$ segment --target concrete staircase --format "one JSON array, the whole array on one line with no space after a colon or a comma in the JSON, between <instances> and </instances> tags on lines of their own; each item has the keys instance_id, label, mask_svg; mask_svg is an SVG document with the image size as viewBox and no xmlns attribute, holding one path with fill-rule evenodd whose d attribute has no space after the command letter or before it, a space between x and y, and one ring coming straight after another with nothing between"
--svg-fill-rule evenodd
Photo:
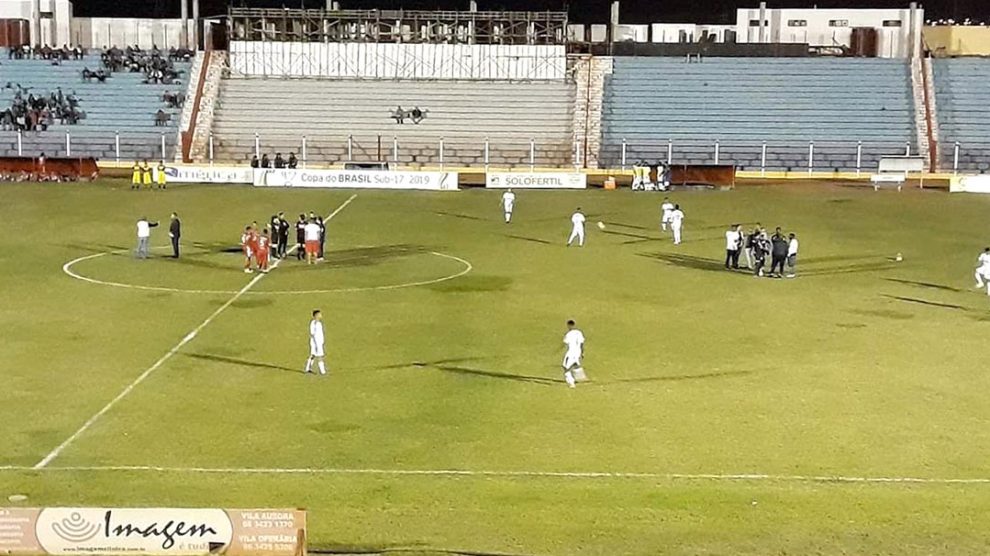
<instances>
[{"instance_id":1,"label":"concrete staircase","mask_svg":"<svg viewBox=\"0 0 990 556\"><path fill-rule=\"evenodd\" d=\"M574 165L590 168L599 168L602 133L602 111L606 76L612 73L613 59L609 57L596 57L588 55L571 58L572 74L575 80L574 141L577 151Z\"/></svg>"}]
</instances>

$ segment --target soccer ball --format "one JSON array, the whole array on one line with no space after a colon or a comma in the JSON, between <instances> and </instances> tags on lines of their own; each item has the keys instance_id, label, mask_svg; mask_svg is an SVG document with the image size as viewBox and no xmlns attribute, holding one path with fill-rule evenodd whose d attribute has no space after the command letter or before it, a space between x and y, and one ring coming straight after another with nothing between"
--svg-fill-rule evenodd
<instances>
[{"instance_id":1,"label":"soccer ball","mask_svg":"<svg viewBox=\"0 0 990 556\"><path fill-rule=\"evenodd\" d=\"M901 253L897 253L895 258L896 262L901 262L903 261L903 257Z\"/></svg>"},{"instance_id":2,"label":"soccer ball","mask_svg":"<svg viewBox=\"0 0 990 556\"><path fill-rule=\"evenodd\" d=\"M606 227L604 223L599 221L597 224L598 228L602 230L604 230Z\"/></svg>"}]
</instances>

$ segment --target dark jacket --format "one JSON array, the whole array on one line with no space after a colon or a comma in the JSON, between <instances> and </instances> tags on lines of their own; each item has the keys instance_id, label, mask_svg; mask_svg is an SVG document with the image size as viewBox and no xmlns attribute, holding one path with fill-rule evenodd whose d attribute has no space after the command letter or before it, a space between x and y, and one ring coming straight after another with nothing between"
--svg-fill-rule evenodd
<instances>
[{"instance_id":1,"label":"dark jacket","mask_svg":"<svg viewBox=\"0 0 990 556\"><path fill-rule=\"evenodd\" d=\"M171 221L170 228L170 232L175 239L181 237L181 221L177 218Z\"/></svg>"},{"instance_id":2,"label":"dark jacket","mask_svg":"<svg viewBox=\"0 0 990 556\"><path fill-rule=\"evenodd\" d=\"M772 257L786 257L788 248L788 240L784 236L775 234L771 237L772 251Z\"/></svg>"}]
</instances>

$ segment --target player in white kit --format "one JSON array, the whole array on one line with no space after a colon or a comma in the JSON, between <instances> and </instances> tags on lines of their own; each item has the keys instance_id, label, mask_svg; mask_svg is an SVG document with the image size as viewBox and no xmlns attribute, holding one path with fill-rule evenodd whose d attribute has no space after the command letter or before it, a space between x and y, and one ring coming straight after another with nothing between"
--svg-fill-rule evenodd
<instances>
[{"instance_id":1,"label":"player in white kit","mask_svg":"<svg viewBox=\"0 0 990 556\"><path fill-rule=\"evenodd\" d=\"M567 322L568 331L562 340L566 347L562 365L565 379L569 387L574 388L577 381L585 381L587 378L581 362L583 355L583 346L585 342L585 338L582 332L576 328L576 324L572 319Z\"/></svg>"},{"instance_id":2,"label":"player in white kit","mask_svg":"<svg viewBox=\"0 0 990 556\"><path fill-rule=\"evenodd\" d=\"M585 238L585 226L586 218L579 206L571 217L572 229L566 245L569 247L576 238L578 241L578 245L583 247Z\"/></svg>"},{"instance_id":3,"label":"player in white kit","mask_svg":"<svg viewBox=\"0 0 990 556\"><path fill-rule=\"evenodd\" d=\"M987 294L990 295L990 247L986 247L984 252L979 255L978 260L980 266L975 270L975 276L977 283L975 287L978 289L983 288L986 284L987 290Z\"/></svg>"},{"instance_id":4,"label":"player in white kit","mask_svg":"<svg viewBox=\"0 0 990 556\"><path fill-rule=\"evenodd\" d=\"M306 363L305 370L307 374L312 372L312 365L316 360L320 375L326 375L324 344L324 330L322 322L322 313L319 309L313 311L312 315L312 319L309 326L310 340L310 355Z\"/></svg>"},{"instance_id":5,"label":"player in white kit","mask_svg":"<svg viewBox=\"0 0 990 556\"><path fill-rule=\"evenodd\" d=\"M675 246L681 243L681 234L684 217L684 213L680 209L679 205L674 205L674 208L670 216L670 222L673 233L674 242Z\"/></svg>"},{"instance_id":6,"label":"player in white kit","mask_svg":"<svg viewBox=\"0 0 990 556\"><path fill-rule=\"evenodd\" d=\"M670 223L670 218L675 206L668 198L664 198L663 202L661 206L662 214L661 223L662 231L667 231L668 224Z\"/></svg>"},{"instance_id":7,"label":"player in white kit","mask_svg":"<svg viewBox=\"0 0 990 556\"><path fill-rule=\"evenodd\" d=\"M511 222L511 221L516 195L510 188L504 192L501 199L501 203L504 211L505 223L507 224Z\"/></svg>"}]
</instances>

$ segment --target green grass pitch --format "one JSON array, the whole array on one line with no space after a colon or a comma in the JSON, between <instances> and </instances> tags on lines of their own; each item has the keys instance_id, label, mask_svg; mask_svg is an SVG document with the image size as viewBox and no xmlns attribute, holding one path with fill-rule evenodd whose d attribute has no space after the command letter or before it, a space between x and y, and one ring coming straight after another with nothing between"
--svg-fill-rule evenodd
<instances>
[{"instance_id":1,"label":"green grass pitch","mask_svg":"<svg viewBox=\"0 0 990 556\"><path fill-rule=\"evenodd\" d=\"M441 194L361 191L328 225L328 263L308 268L290 259L233 302L73 440L43 469L32 469L254 278L240 272L236 243L246 222L265 222L275 210L332 212L354 192L179 185L166 192L130 192L122 180L86 185L3 185L0 215L0 495L27 494L27 505L302 507L310 510L310 548L339 551L551 555L604 554L986 554L990 549L990 421L987 351L990 299L972 286L976 256L990 240L990 198L925 191L879 191L813 185L673 193L686 212L685 243L677 248L657 229L661 196L623 191L519 192L514 224L502 224L498 192L475 190ZM721 270L726 224L758 222L796 232L802 242L798 279L760 279ZM181 259L132 260L134 221L143 215L166 222L173 209L183 218L186 253ZM574 318L587 336L586 368L592 382L568 390L559 371L565 322ZM330 377L304 376L309 312L324 310ZM564 249L571 211L579 205L590 216L587 247ZM152 240L159 255L166 252L167 230L157 227ZM62 271L66 262L90 255L69 270L106 285L75 279Z\"/></svg>"}]
</instances>

